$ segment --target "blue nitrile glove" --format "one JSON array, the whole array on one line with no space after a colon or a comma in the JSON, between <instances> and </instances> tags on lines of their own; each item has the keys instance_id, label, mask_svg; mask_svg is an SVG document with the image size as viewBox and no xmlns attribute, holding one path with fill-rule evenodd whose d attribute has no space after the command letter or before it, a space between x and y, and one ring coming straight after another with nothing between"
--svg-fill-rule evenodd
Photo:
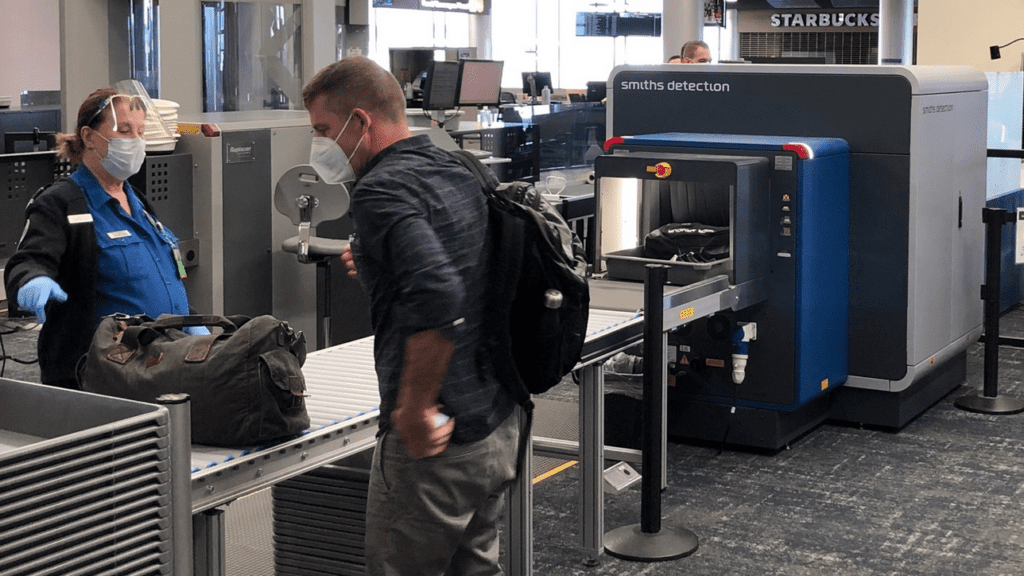
<instances>
[{"instance_id":1,"label":"blue nitrile glove","mask_svg":"<svg viewBox=\"0 0 1024 576\"><path fill-rule=\"evenodd\" d=\"M187 334L193 336L197 336L210 335L211 333L207 327L203 326L186 326L181 329Z\"/></svg>"},{"instance_id":2,"label":"blue nitrile glove","mask_svg":"<svg viewBox=\"0 0 1024 576\"><path fill-rule=\"evenodd\" d=\"M32 279L19 289L17 297L18 306L22 309L32 311L40 322L45 322L45 306L51 300L58 302L65 302L68 296L54 280L45 276L41 276Z\"/></svg>"}]
</instances>

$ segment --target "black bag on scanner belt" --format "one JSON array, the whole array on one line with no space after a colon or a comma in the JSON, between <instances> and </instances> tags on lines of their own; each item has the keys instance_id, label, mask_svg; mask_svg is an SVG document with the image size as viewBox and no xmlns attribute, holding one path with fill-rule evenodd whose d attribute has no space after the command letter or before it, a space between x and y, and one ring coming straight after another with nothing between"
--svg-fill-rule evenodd
<instances>
[{"instance_id":1,"label":"black bag on scanner belt","mask_svg":"<svg viewBox=\"0 0 1024 576\"><path fill-rule=\"evenodd\" d=\"M670 223L650 232L643 240L643 255L648 258L698 263L707 262L728 258L729 254L729 226L712 226L700 223Z\"/></svg>"},{"instance_id":2,"label":"black bag on scanner belt","mask_svg":"<svg viewBox=\"0 0 1024 576\"><path fill-rule=\"evenodd\" d=\"M311 425L305 403L305 381L300 368L305 359L305 338L286 323L268 315L253 318L243 317L161 315L156 321L146 316L113 315L102 319L86 355L80 363L78 377L84 391L153 403L160 394L187 393L191 398L191 430L193 443L233 447L250 447L300 433ZM224 333L190 337L181 330L184 326L221 326Z\"/></svg>"},{"instance_id":3,"label":"black bag on scanner belt","mask_svg":"<svg viewBox=\"0 0 1024 576\"><path fill-rule=\"evenodd\" d=\"M480 181L487 198L491 235L491 253L485 316L485 342L481 361L488 363L505 385L517 393L519 404L527 405L530 394L543 393L555 385L580 362L589 312L589 292L585 254L582 244L560 215L528 182L514 182L493 187L485 175L488 170L472 154L462 150L449 152L464 164Z\"/></svg>"}]
</instances>

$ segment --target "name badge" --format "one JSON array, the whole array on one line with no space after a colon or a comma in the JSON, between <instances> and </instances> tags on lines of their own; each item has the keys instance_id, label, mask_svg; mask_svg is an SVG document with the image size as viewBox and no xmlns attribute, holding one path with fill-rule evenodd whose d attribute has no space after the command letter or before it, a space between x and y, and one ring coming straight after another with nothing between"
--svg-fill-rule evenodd
<instances>
[{"instance_id":1,"label":"name badge","mask_svg":"<svg viewBox=\"0 0 1024 576\"><path fill-rule=\"evenodd\" d=\"M117 239L129 237L132 235L129 230L122 230L120 231L113 231L107 233L108 237L112 239Z\"/></svg>"},{"instance_id":2,"label":"name badge","mask_svg":"<svg viewBox=\"0 0 1024 576\"><path fill-rule=\"evenodd\" d=\"M90 212L83 214L76 214L68 215L68 223L73 225L76 224L89 223L93 222L93 218Z\"/></svg>"}]
</instances>

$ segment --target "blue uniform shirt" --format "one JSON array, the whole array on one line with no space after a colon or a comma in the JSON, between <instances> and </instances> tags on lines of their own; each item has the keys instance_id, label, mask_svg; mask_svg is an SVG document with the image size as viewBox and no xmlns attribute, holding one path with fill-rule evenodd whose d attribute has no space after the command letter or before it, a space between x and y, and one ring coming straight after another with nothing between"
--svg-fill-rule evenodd
<instances>
[{"instance_id":1,"label":"blue uniform shirt","mask_svg":"<svg viewBox=\"0 0 1024 576\"><path fill-rule=\"evenodd\" d=\"M186 292L178 273L172 250L177 240L165 226L161 232L156 229L145 213L142 203L128 183L124 185L132 213L130 217L115 199L105 192L95 176L85 166L81 166L69 177L84 191L94 223L98 246L97 320L112 313L145 314L155 318L163 313L189 314Z\"/></svg>"}]
</instances>

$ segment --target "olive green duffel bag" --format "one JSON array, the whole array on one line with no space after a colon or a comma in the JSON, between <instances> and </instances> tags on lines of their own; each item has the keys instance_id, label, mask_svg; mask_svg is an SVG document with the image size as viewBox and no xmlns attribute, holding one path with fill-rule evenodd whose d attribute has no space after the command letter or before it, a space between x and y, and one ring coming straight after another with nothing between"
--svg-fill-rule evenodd
<instances>
[{"instance_id":1,"label":"olive green duffel bag","mask_svg":"<svg viewBox=\"0 0 1024 576\"><path fill-rule=\"evenodd\" d=\"M79 363L78 377L84 391L147 402L167 393L188 393L191 398L191 430L193 443L233 447L252 447L298 434L310 426L305 403L305 382L301 369L305 356L305 338L285 322L268 315L251 318L242 316L162 315L155 321L146 316L113 315L102 319L87 353ZM221 327L208 335L188 335L181 330L187 326Z\"/></svg>"}]
</instances>

